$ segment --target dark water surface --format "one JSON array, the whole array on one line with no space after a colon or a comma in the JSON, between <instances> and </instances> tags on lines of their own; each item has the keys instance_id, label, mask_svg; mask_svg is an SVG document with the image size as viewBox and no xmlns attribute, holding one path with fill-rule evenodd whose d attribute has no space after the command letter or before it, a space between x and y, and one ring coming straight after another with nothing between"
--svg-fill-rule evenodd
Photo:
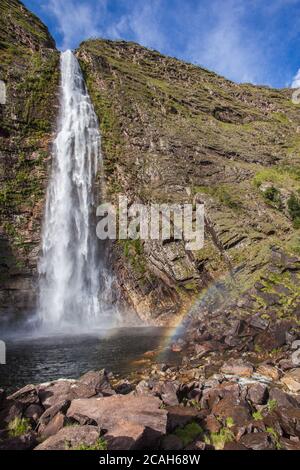
<instances>
[{"instance_id":1,"label":"dark water surface","mask_svg":"<svg viewBox=\"0 0 300 470\"><path fill-rule=\"evenodd\" d=\"M35 384L63 378L77 378L84 373L90 370L97 370L105 368L115 374L124 375L142 366L131 362L141 359L145 352L159 349L168 342L169 330L164 328L153 328L135 327L110 330L106 336L97 335L67 336L55 336L44 338L32 338L20 340L10 340L6 342L7 350L6 365L0 365L0 387L12 391L31 383ZM176 355L169 352L162 353L159 357L160 362L167 362L171 364L176 362Z\"/></svg>"}]
</instances>

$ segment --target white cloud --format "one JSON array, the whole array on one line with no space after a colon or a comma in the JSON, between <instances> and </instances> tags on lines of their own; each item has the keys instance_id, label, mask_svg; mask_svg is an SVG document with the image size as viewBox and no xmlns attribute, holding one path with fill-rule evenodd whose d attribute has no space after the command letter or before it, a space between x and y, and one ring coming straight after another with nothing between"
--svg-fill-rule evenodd
<instances>
[{"instance_id":1,"label":"white cloud","mask_svg":"<svg viewBox=\"0 0 300 470\"><path fill-rule=\"evenodd\" d=\"M56 18L58 29L63 39L61 44L57 46L62 49L73 48L77 46L80 41L93 37L101 36L103 32L101 29L101 14L105 13L106 4L106 0L99 0L92 5L90 2L78 2L75 0L49 0L45 6L45 9Z\"/></svg>"},{"instance_id":2,"label":"white cloud","mask_svg":"<svg viewBox=\"0 0 300 470\"><path fill-rule=\"evenodd\" d=\"M195 28L195 34L190 37L187 49L187 54L192 62L196 62L225 76L239 82L257 82L262 70L262 62L261 49L258 44L259 38L254 35L251 30L245 27L244 22L244 16L247 15L247 7L244 2L232 0L225 2L216 1L211 4L211 10L207 25L204 24L207 19L207 11L201 8L197 12L196 17L200 25L199 32Z\"/></svg>"},{"instance_id":3,"label":"white cloud","mask_svg":"<svg viewBox=\"0 0 300 470\"><path fill-rule=\"evenodd\" d=\"M300 68L297 73L294 77L291 85L291 88L300 88Z\"/></svg>"}]
</instances>

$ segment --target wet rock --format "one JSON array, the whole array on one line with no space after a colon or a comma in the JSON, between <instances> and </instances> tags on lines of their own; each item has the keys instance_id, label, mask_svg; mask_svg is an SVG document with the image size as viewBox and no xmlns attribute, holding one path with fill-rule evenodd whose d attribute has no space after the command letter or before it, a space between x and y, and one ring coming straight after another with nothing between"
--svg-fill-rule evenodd
<instances>
[{"instance_id":1,"label":"wet rock","mask_svg":"<svg viewBox=\"0 0 300 470\"><path fill-rule=\"evenodd\" d=\"M239 443L246 447L246 448L256 450L271 450L275 448L274 444L273 443L269 434L264 432L257 432L259 433L254 433L243 435L239 441Z\"/></svg>"},{"instance_id":2,"label":"wet rock","mask_svg":"<svg viewBox=\"0 0 300 470\"><path fill-rule=\"evenodd\" d=\"M37 390L35 386L33 385L28 385L14 393L7 398L10 400L14 400L26 405L39 403L39 399Z\"/></svg>"},{"instance_id":3,"label":"wet rock","mask_svg":"<svg viewBox=\"0 0 300 470\"><path fill-rule=\"evenodd\" d=\"M115 391L117 394L121 394L125 395L133 391L134 389L132 385L129 381L124 381L122 382L121 382L115 386Z\"/></svg>"},{"instance_id":4,"label":"wet rock","mask_svg":"<svg viewBox=\"0 0 300 470\"><path fill-rule=\"evenodd\" d=\"M161 408L161 402L157 397L128 395L115 395L107 397L84 399L77 399L73 400L70 407L67 412L67 417L72 418L79 414L95 420L100 427L109 431L117 425L118 421L123 420L130 422L136 423L154 430L161 434L165 434L167 422L167 411Z\"/></svg>"},{"instance_id":5,"label":"wet rock","mask_svg":"<svg viewBox=\"0 0 300 470\"><path fill-rule=\"evenodd\" d=\"M275 381L279 380L280 376L280 372L276 367L266 364L260 364L258 368L257 369L257 373L258 373Z\"/></svg>"},{"instance_id":6,"label":"wet rock","mask_svg":"<svg viewBox=\"0 0 300 470\"><path fill-rule=\"evenodd\" d=\"M246 377L251 377L253 372L253 367L251 364L247 363L240 359L232 359L234 358L230 359L225 363L223 365L220 369L222 373L226 374L235 375Z\"/></svg>"},{"instance_id":7,"label":"wet rock","mask_svg":"<svg viewBox=\"0 0 300 470\"><path fill-rule=\"evenodd\" d=\"M282 377L281 382L288 387L289 390L295 393L300 392L300 368L296 368L287 373Z\"/></svg>"},{"instance_id":8,"label":"wet rock","mask_svg":"<svg viewBox=\"0 0 300 470\"><path fill-rule=\"evenodd\" d=\"M0 451L4 450L8 450L15 451L19 450L23 451L28 450L32 450L37 444L36 434L33 432L29 432L25 434L24 435L12 438L6 439L0 442Z\"/></svg>"},{"instance_id":9,"label":"wet rock","mask_svg":"<svg viewBox=\"0 0 300 470\"><path fill-rule=\"evenodd\" d=\"M262 405L266 403L268 396L268 389L266 385L259 383L255 383L257 384L249 385L248 390L247 397L252 403Z\"/></svg>"},{"instance_id":10,"label":"wet rock","mask_svg":"<svg viewBox=\"0 0 300 470\"><path fill-rule=\"evenodd\" d=\"M62 429L56 434L50 437L33 449L36 450L66 450L70 449L75 448L81 445L90 446L95 445L99 437L99 433L98 429L94 426L75 426L73 427L66 427Z\"/></svg>"},{"instance_id":11,"label":"wet rock","mask_svg":"<svg viewBox=\"0 0 300 470\"><path fill-rule=\"evenodd\" d=\"M183 445L181 439L175 435L174 434L170 434L168 435L167 435L162 438L161 447L162 450L181 450L183 449Z\"/></svg>"},{"instance_id":12,"label":"wet rock","mask_svg":"<svg viewBox=\"0 0 300 470\"><path fill-rule=\"evenodd\" d=\"M94 395L95 394L101 394L104 396L109 396L114 394L115 392L111 386L108 375L107 370L103 369L99 371L90 371L85 374L81 377L80 376L79 382L86 385L95 391ZM83 395L82 398L86 398Z\"/></svg>"}]
</instances>

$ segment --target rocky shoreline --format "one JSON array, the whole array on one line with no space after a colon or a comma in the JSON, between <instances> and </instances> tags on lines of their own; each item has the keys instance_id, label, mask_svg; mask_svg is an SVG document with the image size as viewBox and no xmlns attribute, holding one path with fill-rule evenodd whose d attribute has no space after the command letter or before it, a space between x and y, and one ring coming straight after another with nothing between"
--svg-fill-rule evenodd
<instances>
[{"instance_id":1,"label":"rocky shoreline","mask_svg":"<svg viewBox=\"0 0 300 470\"><path fill-rule=\"evenodd\" d=\"M3 389L0 393L0 450L129 450L140 449L183 450L300 450L300 368L298 363L300 338L294 328L286 329L281 324L280 331L285 334L280 346L272 352L259 352L251 350L249 326L245 321L232 319L233 327L222 336L222 321L217 322L220 334L212 339L207 322L213 327L209 316L189 326L188 332L170 346L173 350L180 351L183 356L181 366L171 366L155 362L150 351L144 355L145 367L126 378L118 378L104 370L88 372L78 379L62 379L38 385L28 385L7 397ZM276 341L276 331L268 329L268 334ZM228 336L234 344L235 348L228 346ZM248 331L248 342L245 348L245 331Z\"/></svg>"}]
</instances>

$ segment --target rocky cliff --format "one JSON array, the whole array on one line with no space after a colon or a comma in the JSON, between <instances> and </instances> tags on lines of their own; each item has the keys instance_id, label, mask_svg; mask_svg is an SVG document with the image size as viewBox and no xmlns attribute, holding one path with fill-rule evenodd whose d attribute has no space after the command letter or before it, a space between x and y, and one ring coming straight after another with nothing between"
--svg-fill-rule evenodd
<instances>
[{"instance_id":1,"label":"rocky cliff","mask_svg":"<svg viewBox=\"0 0 300 470\"><path fill-rule=\"evenodd\" d=\"M35 284L37 260L40 240L40 233L51 141L55 123L59 77L58 67L59 55L55 48L55 44L46 27L17 0L0 0L1 13L0 22L0 78L6 85L6 104L0 104L0 268L0 302L1 314L18 315L33 308L35 304Z\"/></svg>"},{"instance_id":2,"label":"rocky cliff","mask_svg":"<svg viewBox=\"0 0 300 470\"><path fill-rule=\"evenodd\" d=\"M300 146L300 108L291 102L291 90L278 90L246 84L238 85L209 71L144 48L136 44L101 40L90 40L80 44L77 53L99 120L102 138L103 169L99 175L106 198L116 204L120 195L126 195L130 202L157 203L204 202L206 216L205 247L197 252L186 251L182 243L170 240L162 244L154 241L117 241L111 248L111 260L125 300L146 321L159 324L168 323L189 311L215 311L227 304L240 315L259 313L265 321L286 319L298 323L299 266L300 188L299 156ZM1 154L0 167L1 254L0 273L0 311L24 312L34 306L36 268L41 229L41 221L50 156L50 150L57 113L57 95L59 79L58 53L46 27L19 2L1 0L0 72L7 89L7 101L1 108L0 137Z\"/></svg>"},{"instance_id":3,"label":"rocky cliff","mask_svg":"<svg viewBox=\"0 0 300 470\"><path fill-rule=\"evenodd\" d=\"M132 43L92 40L81 44L77 52L100 122L104 163L104 173L108 199L117 202L118 195L126 194L131 202L155 203L172 202L205 202L206 236L204 249L197 252L187 252L182 244L171 240L163 244L155 242L119 242L115 244L116 269L120 285L128 300L143 318L158 322L171 321L174 316L185 313L196 299L196 310L213 309L247 292L246 311L250 313L260 311L262 315L291 316L295 319L299 286L297 258L293 259L291 271L283 267L273 268L272 259L299 254L299 183L300 117L299 108L291 102L291 90L278 90L246 84L238 85L209 71L160 54Z\"/></svg>"}]
</instances>

